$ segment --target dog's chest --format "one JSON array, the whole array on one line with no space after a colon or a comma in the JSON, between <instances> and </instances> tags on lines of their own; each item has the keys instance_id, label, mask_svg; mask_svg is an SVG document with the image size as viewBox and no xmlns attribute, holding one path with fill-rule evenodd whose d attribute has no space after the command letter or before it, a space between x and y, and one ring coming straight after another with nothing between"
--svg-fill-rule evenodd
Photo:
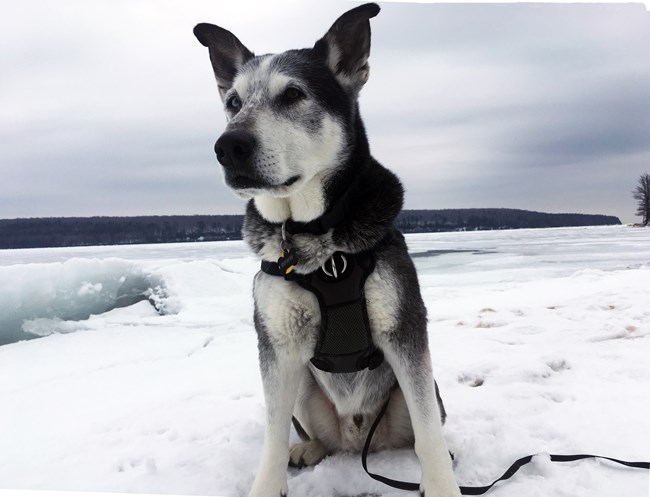
<instances>
[{"instance_id":1,"label":"dog's chest","mask_svg":"<svg viewBox=\"0 0 650 497\"><path fill-rule=\"evenodd\" d=\"M316 296L311 292L301 287L295 282L287 281L280 277L259 272L255 279L254 294L256 310L273 347L286 347L305 356L307 360L312 357L320 329L321 319L320 310ZM378 261L375 269L367 278L364 291L370 326L374 341L380 347L387 334L397 326L399 311L399 290L390 268Z\"/></svg>"}]
</instances>

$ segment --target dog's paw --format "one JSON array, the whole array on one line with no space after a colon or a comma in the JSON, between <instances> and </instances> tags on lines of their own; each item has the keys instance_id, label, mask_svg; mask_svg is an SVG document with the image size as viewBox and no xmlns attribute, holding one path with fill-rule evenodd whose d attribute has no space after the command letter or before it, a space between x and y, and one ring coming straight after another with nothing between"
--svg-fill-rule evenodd
<instances>
[{"instance_id":1,"label":"dog's paw","mask_svg":"<svg viewBox=\"0 0 650 497\"><path fill-rule=\"evenodd\" d=\"M317 465L327 454L327 450L319 440L315 439L290 446L290 453L289 466L300 469L309 466Z\"/></svg>"},{"instance_id":2,"label":"dog's paw","mask_svg":"<svg viewBox=\"0 0 650 497\"><path fill-rule=\"evenodd\" d=\"M273 491L269 489L262 491L258 491L254 489L249 493L248 497L288 497L288 491L285 487L284 489L277 491Z\"/></svg>"},{"instance_id":3,"label":"dog's paw","mask_svg":"<svg viewBox=\"0 0 650 497\"><path fill-rule=\"evenodd\" d=\"M436 493L430 493L426 491L422 490L420 490L420 497L427 497L430 495L434 495L434 497L462 497L462 493L461 495L459 488L446 493L439 491Z\"/></svg>"},{"instance_id":4,"label":"dog's paw","mask_svg":"<svg viewBox=\"0 0 650 497\"><path fill-rule=\"evenodd\" d=\"M429 482L431 483L426 484L423 482L420 486L420 497L463 497L458 486L457 486L455 482L443 484Z\"/></svg>"},{"instance_id":5,"label":"dog's paw","mask_svg":"<svg viewBox=\"0 0 650 497\"><path fill-rule=\"evenodd\" d=\"M288 488L286 478L286 471L283 478L260 478L259 473L248 496L249 497L287 497L288 493Z\"/></svg>"}]
</instances>

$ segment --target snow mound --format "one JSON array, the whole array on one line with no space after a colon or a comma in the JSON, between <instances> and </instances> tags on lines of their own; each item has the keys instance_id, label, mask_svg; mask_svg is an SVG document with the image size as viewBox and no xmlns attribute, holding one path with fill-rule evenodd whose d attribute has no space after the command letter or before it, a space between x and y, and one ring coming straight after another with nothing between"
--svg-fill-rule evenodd
<instances>
[{"instance_id":1,"label":"snow mound","mask_svg":"<svg viewBox=\"0 0 650 497\"><path fill-rule=\"evenodd\" d=\"M76 331L84 326L75 322L118 308L125 307L147 300L161 313L175 312L167 300L165 287L160 276L146 270L136 263L120 259L86 259L74 258L60 263L22 264L0 267L0 345L39 336Z\"/></svg>"}]
</instances>

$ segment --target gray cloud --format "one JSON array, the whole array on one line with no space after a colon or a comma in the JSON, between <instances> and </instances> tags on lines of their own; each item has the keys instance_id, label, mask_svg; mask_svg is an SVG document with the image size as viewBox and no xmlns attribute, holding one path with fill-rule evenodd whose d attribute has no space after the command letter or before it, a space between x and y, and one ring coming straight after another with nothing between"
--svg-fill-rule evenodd
<instances>
[{"instance_id":1,"label":"gray cloud","mask_svg":"<svg viewBox=\"0 0 650 497\"><path fill-rule=\"evenodd\" d=\"M374 22L370 80L362 92L361 103L374 155L401 176L407 188L407 207L428 208L494 206L613 214L632 222L635 203L629 195L639 173L650 169L650 20L642 5L456 5L386 4ZM244 205L223 187L211 147L225 124L205 49L192 37L191 28L199 21L215 22L231 30L257 54L311 45L350 4L342 2L302 4L250 1L243 2L95 1L70 0L50 3L26 0L7 7L0 23L2 77L0 81L0 144L1 150L0 217L115 214L241 213Z\"/></svg>"},{"instance_id":2,"label":"gray cloud","mask_svg":"<svg viewBox=\"0 0 650 497\"><path fill-rule=\"evenodd\" d=\"M650 66L644 63L643 52L650 49L650 26L643 6L582 5L442 6L424 6L419 17L395 36L402 44L393 50L404 55L397 61L398 72L375 61L373 77L387 79L400 93L389 102L363 102L367 114L370 107L371 130L380 137L374 150L386 163L399 164L408 190L407 206L420 207L506 206L544 210L612 213L630 222L633 205L629 192L638 175L650 162ZM390 140L396 129L406 129L404 140ZM409 14L406 6L398 7L404 23ZM408 79L399 80L407 66L413 67ZM415 40L416 49L409 51L407 45ZM409 28L416 34L409 38ZM400 116L390 121L389 115Z\"/></svg>"}]
</instances>

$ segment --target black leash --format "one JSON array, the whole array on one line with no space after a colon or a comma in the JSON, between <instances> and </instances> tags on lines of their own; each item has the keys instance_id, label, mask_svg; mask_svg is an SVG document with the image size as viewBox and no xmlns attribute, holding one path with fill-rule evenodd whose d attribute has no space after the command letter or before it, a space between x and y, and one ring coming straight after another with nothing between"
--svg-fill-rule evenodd
<instances>
[{"instance_id":1,"label":"black leash","mask_svg":"<svg viewBox=\"0 0 650 497\"><path fill-rule=\"evenodd\" d=\"M405 482L391 479L380 475L374 474L368 471L367 462L367 457L373 436L388 407L388 400L381 409L368 434L362 453L362 465L367 474L372 478L385 484L402 490L411 491L418 491L420 486L418 483ZM460 489L462 495L481 495L487 492L497 483L510 478L523 466L531 462L537 454L523 457L515 461L502 476L490 484L485 486L477 487L471 487L461 486ZM568 462L591 458L603 459L632 468L645 469L650 469L650 462L631 462L603 456L585 454L569 455L562 455L550 454L550 460L553 462Z\"/></svg>"},{"instance_id":2,"label":"black leash","mask_svg":"<svg viewBox=\"0 0 650 497\"><path fill-rule=\"evenodd\" d=\"M536 454L523 457L515 461L502 476L490 484L482 487L460 487L462 495L482 495L492 488L496 483L510 478L523 466L531 462L532 458L540 454ZM641 469L650 469L650 462L631 462L603 456L587 454L565 455L549 454L551 462L568 462L591 458L604 459L629 467Z\"/></svg>"}]
</instances>

